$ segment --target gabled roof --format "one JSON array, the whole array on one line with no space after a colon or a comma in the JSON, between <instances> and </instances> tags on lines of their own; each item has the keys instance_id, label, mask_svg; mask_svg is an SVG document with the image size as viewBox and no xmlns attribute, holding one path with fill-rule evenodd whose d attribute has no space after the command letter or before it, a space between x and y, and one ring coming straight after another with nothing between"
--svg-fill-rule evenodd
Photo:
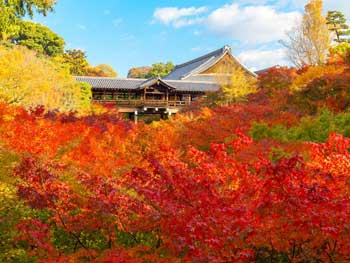
<instances>
[{"instance_id":1,"label":"gabled roof","mask_svg":"<svg viewBox=\"0 0 350 263\"><path fill-rule=\"evenodd\" d=\"M92 89L113 90L134 90L153 85L158 81L159 81L164 85L168 87L172 90L187 92L207 92L216 91L220 88L218 84L214 82L193 81L175 80L166 80L158 78L146 79L122 79L114 78L96 77L92 77L78 76L74 78L79 82L84 82L89 83Z\"/></svg>"},{"instance_id":2,"label":"gabled roof","mask_svg":"<svg viewBox=\"0 0 350 263\"><path fill-rule=\"evenodd\" d=\"M224 46L224 47L207 54L195 59L182 64L176 66L173 71L163 78L166 80L182 80L193 77L196 74L203 72L213 66L221 60L227 54L231 56L234 61L235 61L248 73L256 78L256 74L252 72L240 62L237 58L233 56L230 46Z\"/></svg>"},{"instance_id":3,"label":"gabled roof","mask_svg":"<svg viewBox=\"0 0 350 263\"><path fill-rule=\"evenodd\" d=\"M176 89L176 87L170 85L166 82L164 81L159 77L153 77L155 78L151 78L147 80L142 83L141 84L139 87L140 89L144 89L143 88L151 86L157 83L161 83L164 86L171 90Z\"/></svg>"}]
</instances>

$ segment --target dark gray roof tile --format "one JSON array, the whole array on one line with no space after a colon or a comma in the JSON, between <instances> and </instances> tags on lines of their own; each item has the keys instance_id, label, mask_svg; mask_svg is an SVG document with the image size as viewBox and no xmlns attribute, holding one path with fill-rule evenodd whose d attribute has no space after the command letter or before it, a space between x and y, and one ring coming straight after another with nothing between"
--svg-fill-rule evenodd
<instances>
[{"instance_id":1,"label":"dark gray roof tile","mask_svg":"<svg viewBox=\"0 0 350 263\"><path fill-rule=\"evenodd\" d=\"M192 73L196 72L200 69L210 65L214 64L221 58L228 48L228 47L225 46L224 48L221 48L215 51L195 59L180 65L177 65L171 73L164 77L165 80L179 80L183 79Z\"/></svg>"},{"instance_id":2,"label":"dark gray roof tile","mask_svg":"<svg viewBox=\"0 0 350 263\"><path fill-rule=\"evenodd\" d=\"M122 79L114 78L94 77L79 76L75 77L78 82L85 82L89 84L94 88L107 89L135 89L139 87L142 83L146 81L146 79Z\"/></svg>"},{"instance_id":3,"label":"dark gray roof tile","mask_svg":"<svg viewBox=\"0 0 350 263\"><path fill-rule=\"evenodd\" d=\"M132 90L140 88L147 86L147 84L151 85L156 79L153 78L148 80L144 79L123 79L113 78L91 77L77 76L76 79L79 82L85 82L91 85L92 89L121 89ZM173 80L166 80L158 79L165 84L172 88L174 88L179 91L200 92L215 91L219 89L218 83L210 82L188 81L179 80L181 81Z\"/></svg>"},{"instance_id":4,"label":"dark gray roof tile","mask_svg":"<svg viewBox=\"0 0 350 263\"><path fill-rule=\"evenodd\" d=\"M176 66L173 71L163 78L166 80L182 80L191 78L192 76L202 72L208 69L217 63L225 54L229 54L240 66L252 76L256 77L256 73L252 72L246 67L233 55L230 46L224 46L223 48L219 49L200 57L182 64Z\"/></svg>"}]
</instances>

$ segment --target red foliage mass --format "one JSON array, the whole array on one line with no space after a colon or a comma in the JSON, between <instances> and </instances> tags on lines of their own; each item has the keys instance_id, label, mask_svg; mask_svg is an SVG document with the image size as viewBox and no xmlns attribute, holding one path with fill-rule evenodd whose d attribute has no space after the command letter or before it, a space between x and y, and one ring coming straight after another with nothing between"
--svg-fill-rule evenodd
<instances>
[{"instance_id":1,"label":"red foliage mass","mask_svg":"<svg viewBox=\"0 0 350 263\"><path fill-rule=\"evenodd\" d=\"M254 262L258 257L271 258L278 253L290 262L304 262L311 259L317 262L346 262L350 260L350 244L349 240L350 218L349 180L350 168L350 140L334 133L325 144L280 145L275 142L254 142L247 134L252 121L263 119L270 123L285 122L285 114L274 113L269 106L253 104L241 104L204 111L195 117L195 121L185 117L157 126L142 126L138 127L108 115L77 118L73 116L30 114L18 109L0 105L0 137L5 146L16 151L22 158L14 173L19 197L29 206L47 213L46 223L36 218L21 221L18 225L20 232L17 242L26 242L29 251L43 262L77 262L81 261L102 262ZM52 242L54 233L51 228L62 228L78 249L70 253L65 253ZM119 242L121 235L116 229L136 239L138 233L149 233L155 240L154 244L140 243L133 246L121 246ZM92 248L81 236L88 233L100 233L105 241L105 249ZM274 147L282 147L291 157L272 161L268 158ZM302 149L308 153L309 159L305 160L298 153Z\"/></svg>"}]
</instances>

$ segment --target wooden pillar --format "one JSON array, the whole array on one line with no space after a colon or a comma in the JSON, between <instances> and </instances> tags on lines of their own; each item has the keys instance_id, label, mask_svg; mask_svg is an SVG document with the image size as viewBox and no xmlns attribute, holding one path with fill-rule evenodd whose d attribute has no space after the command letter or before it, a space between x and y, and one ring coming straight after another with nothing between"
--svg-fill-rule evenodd
<instances>
[{"instance_id":1,"label":"wooden pillar","mask_svg":"<svg viewBox=\"0 0 350 263\"><path fill-rule=\"evenodd\" d=\"M187 104L190 105L191 103L191 95L189 95L191 94L187 95Z\"/></svg>"},{"instance_id":2,"label":"wooden pillar","mask_svg":"<svg viewBox=\"0 0 350 263\"><path fill-rule=\"evenodd\" d=\"M166 91L166 103L168 106L169 102L169 94L167 89Z\"/></svg>"},{"instance_id":3,"label":"wooden pillar","mask_svg":"<svg viewBox=\"0 0 350 263\"><path fill-rule=\"evenodd\" d=\"M138 111L135 111L133 115L134 115L134 123L137 124L138 122Z\"/></svg>"}]
</instances>

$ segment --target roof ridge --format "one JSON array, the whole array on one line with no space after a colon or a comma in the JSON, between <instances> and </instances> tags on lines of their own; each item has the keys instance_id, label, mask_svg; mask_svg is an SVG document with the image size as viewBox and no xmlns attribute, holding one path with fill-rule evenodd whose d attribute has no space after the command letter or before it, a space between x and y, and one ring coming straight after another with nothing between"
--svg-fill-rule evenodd
<instances>
[{"instance_id":1,"label":"roof ridge","mask_svg":"<svg viewBox=\"0 0 350 263\"><path fill-rule=\"evenodd\" d=\"M92 79L96 79L113 80L127 80L144 81L148 80L150 79L132 78L124 78L112 77L108 77L92 76L74 76L74 78L81 78Z\"/></svg>"},{"instance_id":2,"label":"roof ridge","mask_svg":"<svg viewBox=\"0 0 350 263\"><path fill-rule=\"evenodd\" d=\"M225 45L225 46L221 48L206 54L201 56L201 57L196 58L181 64L175 66L174 70L185 66L199 61L209 57L213 56L218 53L223 53L227 51L227 50L231 50L229 46L227 45Z\"/></svg>"},{"instance_id":3,"label":"roof ridge","mask_svg":"<svg viewBox=\"0 0 350 263\"><path fill-rule=\"evenodd\" d=\"M149 81L155 80L159 80L166 83L167 82L187 83L209 84L216 84L216 82L208 81L204 81L186 80L170 80L157 77L153 77L148 79L127 78L120 78L108 77L90 76L75 76L75 78L87 79L108 80L123 80L127 81L129 80L134 81L132 80L139 81L143 81L141 84L141 85Z\"/></svg>"},{"instance_id":4,"label":"roof ridge","mask_svg":"<svg viewBox=\"0 0 350 263\"><path fill-rule=\"evenodd\" d=\"M169 82L167 81L172 82L187 83L210 83L212 84L217 82L208 81L196 80L188 80L184 79L178 80L170 80L167 79L162 81Z\"/></svg>"}]
</instances>

